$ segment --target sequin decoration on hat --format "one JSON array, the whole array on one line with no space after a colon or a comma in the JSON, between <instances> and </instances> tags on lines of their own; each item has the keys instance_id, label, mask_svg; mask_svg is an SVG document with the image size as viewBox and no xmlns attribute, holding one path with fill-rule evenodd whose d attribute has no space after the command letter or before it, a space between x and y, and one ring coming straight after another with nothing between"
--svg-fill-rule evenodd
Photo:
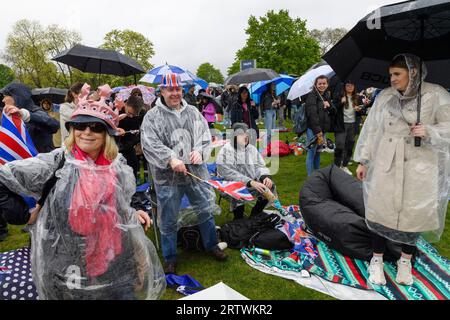
<instances>
[{"instance_id":1,"label":"sequin decoration on hat","mask_svg":"<svg viewBox=\"0 0 450 320\"><path fill-rule=\"evenodd\" d=\"M76 116L83 115L91 116L102 120L108 125L115 131L117 131L117 127L120 121L119 112L117 109L113 111L112 106L105 101L105 96L101 97L100 101L89 100L82 94L80 94L78 105L71 117L73 120Z\"/></svg>"},{"instance_id":2,"label":"sequin decoration on hat","mask_svg":"<svg viewBox=\"0 0 450 320\"><path fill-rule=\"evenodd\" d=\"M179 74L172 73L168 73L163 76L160 86L159 84L159 87L182 87L183 85Z\"/></svg>"}]
</instances>

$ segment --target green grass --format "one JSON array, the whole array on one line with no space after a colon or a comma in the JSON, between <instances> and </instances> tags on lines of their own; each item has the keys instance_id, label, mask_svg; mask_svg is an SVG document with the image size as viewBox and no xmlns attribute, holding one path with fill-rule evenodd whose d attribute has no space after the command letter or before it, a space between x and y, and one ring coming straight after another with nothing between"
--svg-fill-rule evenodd
<instances>
[{"instance_id":1,"label":"green grass","mask_svg":"<svg viewBox=\"0 0 450 320\"><path fill-rule=\"evenodd\" d=\"M222 281L239 292L251 299L268 300L331 300L331 297L301 286L292 281L273 276L267 275L248 266L241 257L239 251L228 249L229 259L226 263L217 262L203 253L183 252L180 248L178 273L191 275L207 288ZM280 159L280 170L273 178L276 183L281 202L286 205L298 204L298 194L307 176L306 171L306 155L298 156L291 155ZM0 253L28 245L29 236L21 231L22 227L10 226L10 235L5 241L0 243ZM443 256L450 257L450 249L448 245L450 241L450 205L447 211L446 228L440 242L434 245ZM216 225L222 225L232 219L233 215L229 211L228 201L221 201L222 214L216 217ZM333 162L333 154L323 153L321 157L321 166L325 167ZM168 288L162 299L178 299L183 296ZM291 140L295 135L291 133L283 133L279 135L281 141ZM154 233L149 230L148 234L154 243ZM349 168L355 173L356 164Z\"/></svg>"}]
</instances>

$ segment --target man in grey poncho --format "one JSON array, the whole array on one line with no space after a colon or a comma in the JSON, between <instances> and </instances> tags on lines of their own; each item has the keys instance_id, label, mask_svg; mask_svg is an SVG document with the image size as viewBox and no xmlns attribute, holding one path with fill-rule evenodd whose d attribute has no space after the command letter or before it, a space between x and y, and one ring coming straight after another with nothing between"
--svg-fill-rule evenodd
<instances>
[{"instance_id":1,"label":"man in grey poncho","mask_svg":"<svg viewBox=\"0 0 450 320\"><path fill-rule=\"evenodd\" d=\"M176 273L177 257L177 235L181 199L186 195L195 213L195 219L189 225L198 225L205 250L218 260L226 260L227 256L217 245L217 238L213 213L215 206L215 194L211 187L187 174L189 172L199 178L208 180L209 175L205 164L209 157L212 149L211 136L208 126L205 120L195 107L188 104L182 98L182 86L179 75L169 73L164 76L160 85L161 97L157 101L155 107L146 114L142 125L141 138L144 154L150 166L156 190L158 205L158 219L161 236L161 241L166 273Z\"/></svg>"}]
</instances>

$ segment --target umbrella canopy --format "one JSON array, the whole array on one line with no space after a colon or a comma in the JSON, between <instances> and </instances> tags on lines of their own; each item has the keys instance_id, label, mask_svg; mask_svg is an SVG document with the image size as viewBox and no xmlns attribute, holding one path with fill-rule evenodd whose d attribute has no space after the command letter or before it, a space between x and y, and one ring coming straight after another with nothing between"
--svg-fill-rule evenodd
<instances>
[{"instance_id":1,"label":"umbrella canopy","mask_svg":"<svg viewBox=\"0 0 450 320\"><path fill-rule=\"evenodd\" d=\"M50 87L48 88L37 88L32 90L32 97L33 101L37 104L41 101L45 99L49 100L53 103L58 104L63 103L66 95L67 95L68 91L67 89L63 89Z\"/></svg>"},{"instance_id":2,"label":"umbrella canopy","mask_svg":"<svg viewBox=\"0 0 450 320\"><path fill-rule=\"evenodd\" d=\"M411 53L421 57L427 66L428 72L427 81L439 84L447 88L450 88L450 78L445 70L450 70L450 0L417 0L384 6L366 16L351 30L328 52L323 57L330 65L341 79L349 80L367 87L383 88L390 85L388 70L389 63L394 56L400 53Z\"/></svg>"},{"instance_id":3,"label":"umbrella canopy","mask_svg":"<svg viewBox=\"0 0 450 320\"><path fill-rule=\"evenodd\" d=\"M141 82L157 84L161 83L163 76L168 73L172 73L179 74L181 80L185 85L192 84L199 84L202 88L207 89L208 85L206 81L198 77L194 74L188 70L178 66L170 65L166 63L166 64L152 69L146 73L146 75L142 77L139 81Z\"/></svg>"},{"instance_id":4,"label":"umbrella canopy","mask_svg":"<svg viewBox=\"0 0 450 320\"><path fill-rule=\"evenodd\" d=\"M288 97L289 100L294 100L310 92L313 88L315 79L319 76L323 75L329 78L334 77L335 73L332 68L328 64L318 63L311 68L293 84L289 92Z\"/></svg>"},{"instance_id":5,"label":"umbrella canopy","mask_svg":"<svg viewBox=\"0 0 450 320\"><path fill-rule=\"evenodd\" d=\"M275 92L277 96L278 96L290 88L295 79L295 78L283 74L278 77L271 80L260 81L252 84L249 89L250 93L251 91L252 98L255 102L259 105L261 96L267 89L267 88L271 83L275 83Z\"/></svg>"},{"instance_id":6,"label":"umbrella canopy","mask_svg":"<svg viewBox=\"0 0 450 320\"><path fill-rule=\"evenodd\" d=\"M256 68L250 68L234 74L228 77L225 81L225 85L235 85L251 83L266 80L270 80L281 76L272 69Z\"/></svg>"},{"instance_id":7,"label":"umbrella canopy","mask_svg":"<svg viewBox=\"0 0 450 320\"><path fill-rule=\"evenodd\" d=\"M122 101L127 101L131 94L134 89L139 89L142 94L142 98L145 104L150 105L151 105L156 98L155 93L155 89L150 87L148 87L141 85L134 85L127 87L120 90L116 97L117 100Z\"/></svg>"},{"instance_id":8,"label":"umbrella canopy","mask_svg":"<svg viewBox=\"0 0 450 320\"><path fill-rule=\"evenodd\" d=\"M63 63L84 72L122 76L129 76L146 72L141 65L131 58L113 50L102 49L80 45L79 44L55 56L52 60Z\"/></svg>"}]
</instances>

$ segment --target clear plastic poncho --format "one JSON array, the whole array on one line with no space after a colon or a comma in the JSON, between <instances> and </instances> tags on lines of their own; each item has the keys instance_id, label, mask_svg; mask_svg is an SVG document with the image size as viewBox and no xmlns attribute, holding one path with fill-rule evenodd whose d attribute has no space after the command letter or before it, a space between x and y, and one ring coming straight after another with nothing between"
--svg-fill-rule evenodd
<instances>
[{"instance_id":1,"label":"clear plastic poncho","mask_svg":"<svg viewBox=\"0 0 450 320\"><path fill-rule=\"evenodd\" d=\"M427 241L434 242L439 240L445 225L445 219L449 197L450 165L450 93L440 86L423 82L427 69L423 66L422 84L421 123L425 125L427 134L420 147L414 147L414 138L410 133L410 126L417 122L417 97L419 85L419 58L405 53L410 78L408 88L402 96L393 86L384 90L378 95L362 129L354 154L355 161L366 164L367 173L363 186L367 226L374 232L384 237L397 242L414 245L419 235L423 235Z\"/></svg>"},{"instance_id":2,"label":"clear plastic poncho","mask_svg":"<svg viewBox=\"0 0 450 320\"><path fill-rule=\"evenodd\" d=\"M71 153L65 153L65 165L56 172L57 181L40 212L36 224L31 227L32 249L31 261L33 277L40 299L114 300L131 299L159 299L164 292L166 286L165 277L156 249L146 235L136 216L136 210L129 206L136 187L132 169L126 165L125 159L120 155L108 166L97 166L91 161L76 160ZM36 157L8 163L0 168L0 182L6 185L11 191L40 198L45 183L53 174L61 161L64 150L62 148L46 154L40 154Z\"/></svg>"},{"instance_id":3,"label":"clear plastic poncho","mask_svg":"<svg viewBox=\"0 0 450 320\"><path fill-rule=\"evenodd\" d=\"M178 111L165 106L161 99L158 99L154 108L147 112L141 127L141 142L144 154L150 168L157 196L158 208L158 226L162 234L171 234L178 231L182 227L198 225L207 221L215 214L220 214L220 208L216 204L216 196L213 188L206 183L210 178L206 163L210 157L212 150L211 134L207 122L196 107L189 105L182 99L182 108ZM174 172L168 164L173 157L183 161L187 169L194 177ZM203 163L199 165L190 164L189 156L192 151L197 151L203 156ZM190 205L188 210L182 210L182 200L185 195ZM163 213L172 217L176 215L176 219L161 219Z\"/></svg>"}]
</instances>

